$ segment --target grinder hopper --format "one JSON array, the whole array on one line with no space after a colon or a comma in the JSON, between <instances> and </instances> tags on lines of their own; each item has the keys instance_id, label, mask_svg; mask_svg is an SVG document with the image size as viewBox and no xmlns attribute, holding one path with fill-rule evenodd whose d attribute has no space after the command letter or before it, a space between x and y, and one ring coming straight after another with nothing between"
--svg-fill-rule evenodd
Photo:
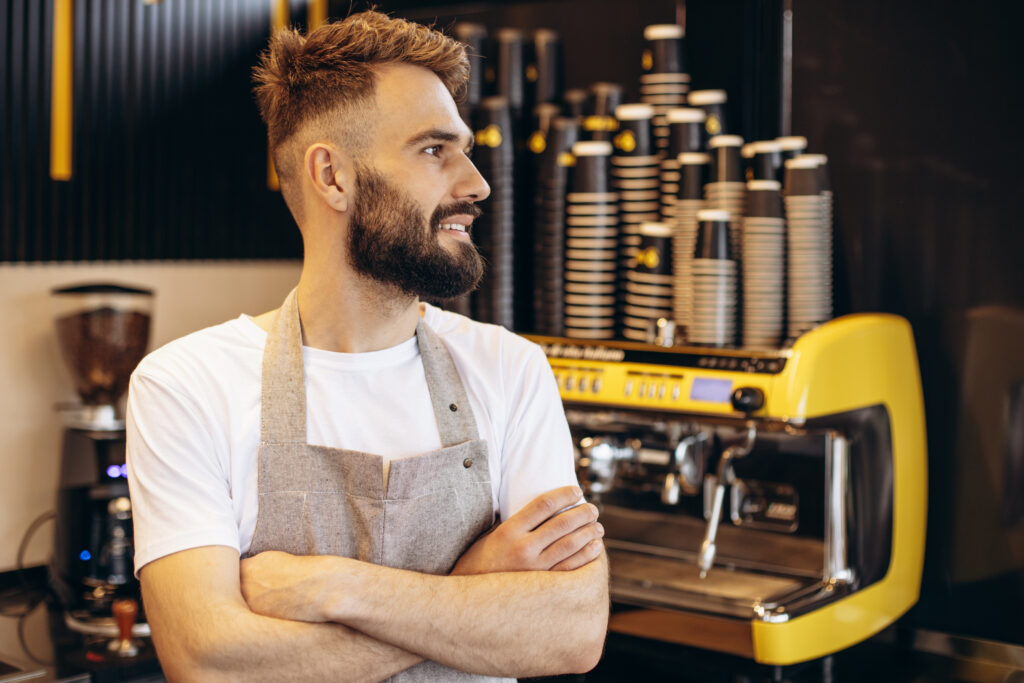
<instances>
[{"instance_id":1,"label":"grinder hopper","mask_svg":"<svg viewBox=\"0 0 1024 683\"><path fill-rule=\"evenodd\" d=\"M119 430L124 428L124 421L118 416L117 403L126 390L132 372L144 355L148 344L153 293L149 290L104 283L98 283L54 289L53 294L56 311L55 325L61 353L81 398L81 404L64 411L65 423L70 427L94 430Z\"/></svg>"}]
</instances>

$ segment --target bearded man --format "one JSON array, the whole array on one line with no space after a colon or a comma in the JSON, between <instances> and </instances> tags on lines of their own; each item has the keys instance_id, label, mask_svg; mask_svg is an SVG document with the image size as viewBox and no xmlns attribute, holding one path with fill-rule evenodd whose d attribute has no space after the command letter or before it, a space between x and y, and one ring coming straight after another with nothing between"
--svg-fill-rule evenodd
<instances>
[{"instance_id":1,"label":"bearded man","mask_svg":"<svg viewBox=\"0 0 1024 683\"><path fill-rule=\"evenodd\" d=\"M607 566L594 506L581 502L574 472L570 436L552 374L540 349L500 327L482 324L420 302L463 294L476 286L484 268L469 235L489 188L468 157L473 138L455 108L469 71L464 46L426 27L367 11L302 35L292 30L276 32L255 73L256 91L285 200L301 231L305 253L300 281L279 309L253 318L245 316L177 340L146 357L132 377L128 413L128 467L135 522L136 569L160 661L169 680L339 680L466 681L587 671L600 657L608 617Z\"/></svg>"}]
</instances>

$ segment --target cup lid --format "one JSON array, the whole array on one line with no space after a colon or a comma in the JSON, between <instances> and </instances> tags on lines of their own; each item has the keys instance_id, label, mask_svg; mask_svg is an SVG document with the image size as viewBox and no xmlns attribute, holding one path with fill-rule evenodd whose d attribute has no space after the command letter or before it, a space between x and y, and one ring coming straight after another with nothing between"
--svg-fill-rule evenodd
<instances>
[{"instance_id":1,"label":"cup lid","mask_svg":"<svg viewBox=\"0 0 1024 683\"><path fill-rule=\"evenodd\" d=\"M646 26L644 30L644 38L649 41L658 40L683 38L686 32L682 26L673 24L656 24Z\"/></svg>"},{"instance_id":2,"label":"cup lid","mask_svg":"<svg viewBox=\"0 0 1024 683\"><path fill-rule=\"evenodd\" d=\"M500 42L519 42L523 40L523 33L519 29L511 27L504 27L498 30L495 37Z\"/></svg>"},{"instance_id":3,"label":"cup lid","mask_svg":"<svg viewBox=\"0 0 1024 683\"><path fill-rule=\"evenodd\" d=\"M621 121L626 120L640 120L653 118L654 114L654 109L650 104L637 103L633 104L624 104L617 107L615 111L615 117Z\"/></svg>"},{"instance_id":4,"label":"cup lid","mask_svg":"<svg viewBox=\"0 0 1024 683\"><path fill-rule=\"evenodd\" d=\"M704 110L695 108L680 107L669 110L666 115L667 122L672 123L701 122L706 120L707 115Z\"/></svg>"},{"instance_id":5,"label":"cup lid","mask_svg":"<svg viewBox=\"0 0 1024 683\"><path fill-rule=\"evenodd\" d=\"M725 90L698 90L689 92L687 99L689 104L697 106L701 106L715 104L723 104L727 102L727 95Z\"/></svg>"},{"instance_id":6,"label":"cup lid","mask_svg":"<svg viewBox=\"0 0 1024 683\"><path fill-rule=\"evenodd\" d=\"M742 137L738 135L718 135L710 138L708 143L710 148L727 147L741 147L744 142Z\"/></svg>"},{"instance_id":7,"label":"cup lid","mask_svg":"<svg viewBox=\"0 0 1024 683\"><path fill-rule=\"evenodd\" d=\"M642 235L662 237L670 237L672 234L672 228L668 224L659 222L644 222L639 227L639 231Z\"/></svg>"},{"instance_id":8,"label":"cup lid","mask_svg":"<svg viewBox=\"0 0 1024 683\"><path fill-rule=\"evenodd\" d=\"M686 152L687 153L682 153L677 156L677 162L682 165L706 164L710 163L710 156L704 153Z\"/></svg>"},{"instance_id":9,"label":"cup lid","mask_svg":"<svg viewBox=\"0 0 1024 683\"><path fill-rule=\"evenodd\" d=\"M752 180L747 182L747 189L751 191L770 191L772 190L777 191L781 190L781 184L779 181L768 179L761 179L757 180Z\"/></svg>"},{"instance_id":10,"label":"cup lid","mask_svg":"<svg viewBox=\"0 0 1024 683\"><path fill-rule=\"evenodd\" d=\"M808 142L806 137L802 136L787 136L776 138L775 142L780 143L782 151L797 151L806 149Z\"/></svg>"},{"instance_id":11,"label":"cup lid","mask_svg":"<svg viewBox=\"0 0 1024 683\"><path fill-rule=\"evenodd\" d=\"M779 152L783 151L783 145L777 140L763 140L761 141L757 141L750 143L754 153L764 153Z\"/></svg>"},{"instance_id":12,"label":"cup lid","mask_svg":"<svg viewBox=\"0 0 1024 683\"><path fill-rule=\"evenodd\" d=\"M754 143L747 143L742 146L740 151L742 157L746 159L750 159L755 156L755 152Z\"/></svg>"},{"instance_id":13,"label":"cup lid","mask_svg":"<svg viewBox=\"0 0 1024 683\"><path fill-rule=\"evenodd\" d=\"M697 212L697 219L700 221L730 221L733 215L728 211L716 209L704 209Z\"/></svg>"},{"instance_id":14,"label":"cup lid","mask_svg":"<svg viewBox=\"0 0 1024 683\"><path fill-rule=\"evenodd\" d=\"M576 156L604 156L612 154L612 144L607 141L581 141L575 143L572 148L572 153Z\"/></svg>"},{"instance_id":15,"label":"cup lid","mask_svg":"<svg viewBox=\"0 0 1024 683\"><path fill-rule=\"evenodd\" d=\"M815 157L819 155L803 155L790 159L786 160L784 164L786 169L815 169L822 163Z\"/></svg>"},{"instance_id":16,"label":"cup lid","mask_svg":"<svg viewBox=\"0 0 1024 683\"><path fill-rule=\"evenodd\" d=\"M827 155L823 154L803 154L799 156L806 158L808 157L817 160L818 165L828 165L828 159Z\"/></svg>"}]
</instances>

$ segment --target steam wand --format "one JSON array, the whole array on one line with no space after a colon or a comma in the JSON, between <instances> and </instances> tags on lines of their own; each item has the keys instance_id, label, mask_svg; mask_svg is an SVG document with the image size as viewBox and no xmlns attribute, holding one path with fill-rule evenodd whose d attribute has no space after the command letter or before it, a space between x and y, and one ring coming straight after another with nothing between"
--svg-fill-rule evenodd
<instances>
[{"instance_id":1,"label":"steam wand","mask_svg":"<svg viewBox=\"0 0 1024 683\"><path fill-rule=\"evenodd\" d=\"M716 553L716 537L721 518L727 477L732 474L732 463L734 459L747 455L752 449L756 436L756 428L753 424L749 423L744 441L738 444L734 444L726 449L719 460L717 471L717 481L712 505L711 514L699 554L698 563L701 579L706 578L708 571L712 567Z\"/></svg>"}]
</instances>

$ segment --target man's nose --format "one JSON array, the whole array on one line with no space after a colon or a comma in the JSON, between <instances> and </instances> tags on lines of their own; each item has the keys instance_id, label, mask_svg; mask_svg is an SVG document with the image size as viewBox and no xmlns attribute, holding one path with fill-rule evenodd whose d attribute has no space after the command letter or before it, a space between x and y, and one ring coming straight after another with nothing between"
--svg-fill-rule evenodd
<instances>
[{"instance_id":1,"label":"man's nose","mask_svg":"<svg viewBox=\"0 0 1024 683\"><path fill-rule=\"evenodd\" d=\"M459 181L454 189L455 199L476 202L485 200L490 194L490 186L469 158L465 157L462 162L463 166Z\"/></svg>"}]
</instances>

